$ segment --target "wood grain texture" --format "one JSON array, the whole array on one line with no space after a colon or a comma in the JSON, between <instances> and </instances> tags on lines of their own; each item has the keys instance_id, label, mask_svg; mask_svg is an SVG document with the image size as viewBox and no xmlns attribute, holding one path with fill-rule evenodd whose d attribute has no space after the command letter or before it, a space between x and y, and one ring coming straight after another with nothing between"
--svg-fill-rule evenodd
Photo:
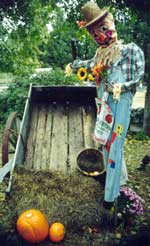
<instances>
[{"instance_id":1,"label":"wood grain texture","mask_svg":"<svg viewBox=\"0 0 150 246\"><path fill-rule=\"evenodd\" d=\"M27 142L26 157L25 164L26 164L28 168L33 168L33 162L35 146L36 136L37 129L38 113L38 105L36 104L32 106L32 113L30 121L30 126L28 138Z\"/></svg>"},{"instance_id":2,"label":"wood grain texture","mask_svg":"<svg viewBox=\"0 0 150 246\"><path fill-rule=\"evenodd\" d=\"M41 169L41 168L43 165L42 161L43 147L45 132L46 113L46 109L45 105L40 105L39 108L38 116L37 129L35 142L35 146L34 159L33 167L38 170Z\"/></svg>"},{"instance_id":3,"label":"wood grain texture","mask_svg":"<svg viewBox=\"0 0 150 246\"><path fill-rule=\"evenodd\" d=\"M50 155L51 151L52 135L52 131L53 119L52 110L52 106L50 103L47 108L45 119L46 120L45 125L45 133L43 137L43 144L42 148L43 146L42 155L42 167L40 168L45 169L49 170L50 166Z\"/></svg>"},{"instance_id":4,"label":"wood grain texture","mask_svg":"<svg viewBox=\"0 0 150 246\"><path fill-rule=\"evenodd\" d=\"M67 165L68 145L68 117L67 112L64 106L63 105L55 104L55 105L53 108L53 118L52 137L51 155L50 158L50 169L55 170L61 170L65 171L67 169Z\"/></svg>"},{"instance_id":5,"label":"wood grain texture","mask_svg":"<svg viewBox=\"0 0 150 246\"><path fill-rule=\"evenodd\" d=\"M85 105L82 107L83 121L83 130L84 136L83 134L84 140L84 144L85 148L91 147L95 147L95 143L92 136L94 131L96 115L95 116L95 112L92 106L90 105Z\"/></svg>"},{"instance_id":6,"label":"wood grain texture","mask_svg":"<svg viewBox=\"0 0 150 246\"><path fill-rule=\"evenodd\" d=\"M72 103L69 107L69 126L68 130L69 130L68 134L69 138L69 154L68 159L69 161L70 171L72 171L76 169L76 159L79 151L84 148L83 130L82 116L82 112L81 107L73 104Z\"/></svg>"},{"instance_id":7,"label":"wood grain texture","mask_svg":"<svg viewBox=\"0 0 150 246\"><path fill-rule=\"evenodd\" d=\"M76 159L78 154L83 148L87 147L91 147L95 146L94 142L92 138L92 134L94 130L95 122L95 108L91 105L88 104L86 105L75 104L71 102L61 103L42 103L33 105L29 134L27 144L26 160L25 161L26 165L30 168L49 170L60 170L64 172L71 172L76 170Z\"/></svg>"}]
</instances>

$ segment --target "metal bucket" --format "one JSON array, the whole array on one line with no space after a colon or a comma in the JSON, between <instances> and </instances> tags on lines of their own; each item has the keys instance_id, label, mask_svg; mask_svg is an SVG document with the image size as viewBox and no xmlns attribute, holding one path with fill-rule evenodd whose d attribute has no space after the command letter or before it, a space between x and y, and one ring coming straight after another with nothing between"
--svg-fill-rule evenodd
<instances>
[{"instance_id":1,"label":"metal bucket","mask_svg":"<svg viewBox=\"0 0 150 246\"><path fill-rule=\"evenodd\" d=\"M77 169L83 174L88 176L95 177L100 175L104 173L105 171L104 161L103 154L101 151L95 148L86 148L82 150L81 150L77 156Z\"/></svg>"}]
</instances>

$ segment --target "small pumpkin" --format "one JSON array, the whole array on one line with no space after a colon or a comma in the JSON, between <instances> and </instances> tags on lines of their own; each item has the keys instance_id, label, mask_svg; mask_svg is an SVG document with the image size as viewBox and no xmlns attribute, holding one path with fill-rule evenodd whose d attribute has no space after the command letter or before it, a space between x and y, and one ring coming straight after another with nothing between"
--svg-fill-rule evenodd
<instances>
[{"instance_id":1,"label":"small pumpkin","mask_svg":"<svg viewBox=\"0 0 150 246\"><path fill-rule=\"evenodd\" d=\"M65 228L63 224L59 222L55 222L51 224L49 230L49 237L52 242L59 242L63 240L65 235Z\"/></svg>"},{"instance_id":2,"label":"small pumpkin","mask_svg":"<svg viewBox=\"0 0 150 246\"><path fill-rule=\"evenodd\" d=\"M18 217L16 225L18 233L22 236L25 241L32 243L36 243L40 242L44 240L48 237L49 226L48 221L46 217L41 211L34 209L30 209L25 211Z\"/></svg>"}]
</instances>

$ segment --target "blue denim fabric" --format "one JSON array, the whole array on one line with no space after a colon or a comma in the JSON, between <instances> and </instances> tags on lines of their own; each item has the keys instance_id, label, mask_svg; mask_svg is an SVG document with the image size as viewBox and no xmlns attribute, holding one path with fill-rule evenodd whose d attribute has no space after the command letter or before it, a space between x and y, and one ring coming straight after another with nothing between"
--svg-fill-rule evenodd
<instances>
[{"instance_id":1,"label":"blue denim fabric","mask_svg":"<svg viewBox=\"0 0 150 246\"><path fill-rule=\"evenodd\" d=\"M125 139L129 125L133 94L131 91L126 91L128 92L121 93L119 101L114 100L112 94L109 94L107 102L113 114L114 118L114 123L110 134L109 139L111 143L109 152L104 146L104 161L107 173L106 177L105 192L105 198L104 196L105 201L111 202L115 200L118 196L120 192L121 179L127 180L127 175L125 163L123 155L123 148ZM110 73L108 75L108 83L121 83L126 82L121 68L117 62L111 69ZM98 91L98 96L102 96L101 95L103 88L101 87ZM115 141L111 142L114 137L115 135Z\"/></svg>"}]
</instances>

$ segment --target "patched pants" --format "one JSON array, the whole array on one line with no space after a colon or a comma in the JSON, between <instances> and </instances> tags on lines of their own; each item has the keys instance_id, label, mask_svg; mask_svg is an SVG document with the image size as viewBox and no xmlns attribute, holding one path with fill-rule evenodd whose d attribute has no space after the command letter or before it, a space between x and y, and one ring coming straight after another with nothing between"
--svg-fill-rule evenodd
<instances>
[{"instance_id":1,"label":"patched pants","mask_svg":"<svg viewBox=\"0 0 150 246\"><path fill-rule=\"evenodd\" d=\"M118 101L114 100L111 93L108 98L108 104L114 116L114 122L112 130L106 145L105 145L103 149L104 155L104 161L106 169L107 175L106 174L105 194L105 198L104 196L105 201L112 202L116 198L117 198L120 193L120 185L122 185L127 179L127 173L123 152L124 143L127 132L129 126L131 109L133 95L129 90L128 92L122 93L120 96L120 100Z\"/></svg>"}]
</instances>

